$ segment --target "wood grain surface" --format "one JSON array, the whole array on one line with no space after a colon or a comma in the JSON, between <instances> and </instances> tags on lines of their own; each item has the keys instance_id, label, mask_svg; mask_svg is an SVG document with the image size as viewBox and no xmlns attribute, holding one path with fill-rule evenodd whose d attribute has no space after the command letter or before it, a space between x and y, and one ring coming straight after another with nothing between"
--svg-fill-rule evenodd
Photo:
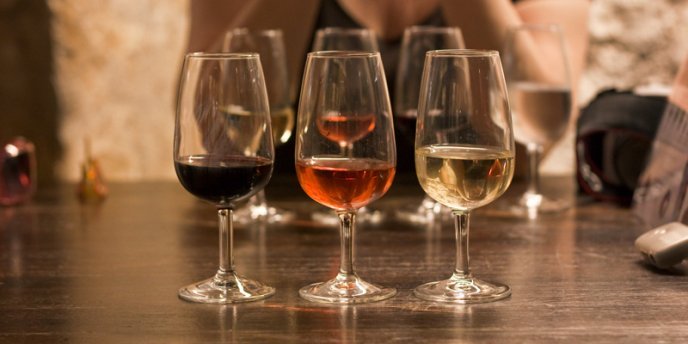
<instances>
[{"instance_id":1,"label":"wood grain surface","mask_svg":"<svg viewBox=\"0 0 688 344\"><path fill-rule=\"evenodd\" d=\"M688 333L688 268L665 273L645 266L632 243L644 229L628 209L575 199L571 180L547 178L546 188L578 204L566 212L534 221L513 217L500 210L513 200L521 187L515 184L504 198L473 214L470 238L472 268L477 277L505 282L513 288L511 298L488 304L459 306L422 301L412 296L412 289L419 284L449 276L454 264L453 224L450 219L431 226L418 226L394 219L392 211L418 204L423 196L413 178L398 178L388 195L371 206L388 214L386 220L377 225L359 223L356 250L357 271L366 280L398 288L399 294L391 300L356 306L325 306L306 301L297 296L300 286L332 278L338 269L339 237L336 227L315 224L308 215L322 208L310 200L291 179L274 178L267 190L270 203L298 212L297 220L283 225L254 223L236 227L235 252L238 272L277 287L276 295L264 301L226 306L194 304L176 298L179 287L212 275L217 267L217 228L214 207L194 199L176 183L136 183L111 185L111 195L100 205L81 205L76 199L73 186L42 187L32 203L15 208L0 208L0 342L155 343L227 342L331 343L446 342L687 342Z\"/></svg>"}]
</instances>

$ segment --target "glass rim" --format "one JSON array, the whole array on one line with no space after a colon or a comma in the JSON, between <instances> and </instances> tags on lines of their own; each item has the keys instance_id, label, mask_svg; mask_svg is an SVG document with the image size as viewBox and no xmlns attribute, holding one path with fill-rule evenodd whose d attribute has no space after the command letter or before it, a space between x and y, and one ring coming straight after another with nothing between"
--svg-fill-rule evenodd
<instances>
[{"instance_id":1,"label":"glass rim","mask_svg":"<svg viewBox=\"0 0 688 344\"><path fill-rule=\"evenodd\" d=\"M326 28L321 28L317 30L316 35L318 35L328 33L338 33L355 34L359 34L368 33L372 35L375 35L374 31L371 30L366 28L359 28L337 27L324 27Z\"/></svg>"},{"instance_id":2,"label":"glass rim","mask_svg":"<svg viewBox=\"0 0 688 344\"><path fill-rule=\"evenodd\" d=\"M432 50L427 52L425 56L434 57L499 57L499 52L496 50L470 49L442 49L440 50Z\"/></svg>"},{"instance_id":3,"label":"glass rim","mask_svg":"<svg viewBox=\"0 0 688 344\"><path fill-rule=\"evenodd\" d=\"M378 52L359 51L351 50L328 50L324 51L318 51L310 52L306 55L309 59L316 58L363 58L380 57L380 53Z\"/></svg>"},{"instance_id":4,"label":"glass rim","mask_svg":"<svg viewBox=\"0 0 688 344\"><path fill-rule=\"evenodd\" d=\"M272 37L277 36L282 36L283 34L282 29L259 29L255 30L245 27L239 27L226 31L226 35L240 34L244 34L262 36Z\"/></svg>"},{"instance_id":5,"label":"glass rim","mask_svg":"<svg viewBox=\"0 0 688 344\"><path fill-rule=\"evenodd\" d=\"M553 23L526 23L524 24L517 25L509 28L508 31L513 32L524 30L530 30L547 31L561 33L562 31L561 27L557 24Z\"/></svg>"},{"instance_id":6,"label":"glass rim","mask_svg":"<svg viewBox=\"0 0 688 344\"><path fill-rule=\"evenodd\" d=\"M442 33L457 32L455 31L461 32L461 28L454 26L441 26L421 25L416 25L409 27L405 30L411 33L425 32L436 33Z\"/></svg>"},{"instance_id":7,"label":"glass rim","mask_svg":"<svg viewBox=\"0 0 688 344\"><path fill-rule=\"evenodd\" d=\"M258 59L260 54L251 52L243 53L216 52L192 52L186 54L186 59L193 59L216 60L230 60L253 59Z\"/></svg>"}]
</instances>

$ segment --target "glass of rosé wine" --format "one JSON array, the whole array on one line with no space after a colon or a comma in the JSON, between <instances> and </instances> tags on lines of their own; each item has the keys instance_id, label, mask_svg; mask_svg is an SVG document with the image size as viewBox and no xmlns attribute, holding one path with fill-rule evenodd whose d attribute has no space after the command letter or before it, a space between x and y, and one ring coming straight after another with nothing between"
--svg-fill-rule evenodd
<instances>
[{"instance_id":1,"label":"glass of ros\u00e9 wine","mask_svg":"<svg viewBox=\"0 0 688 344\"><path fill-rule=\"evenodd\" d=\"M313 200L335 211L340 221L341 252L339 273L331 280L306 286L299 290L301 297L314 302L331 303L362 303L383 300L395 295L396 289L376 285L362 280L354 271L354 251L355 221L358 210L384 195L392 184L396 169L396 151L391 108L385 78L379 53L344 51L329 51L308 53L301 92L296 129L296 150L295 154L297 177L302 188Z\"/></svg>"},{"instance_id":2,"label":"glass of ros\u00e9 wine","mask_svg":"<svg viewBox=\"0 0 688 344\"><path fill-rule=\"evenodd\" d=\"M314 36L311 51L315 52L322 51L354 51L379 52L379 47L377 37L374 31L364 28L326 27L317 30ZM382 211L365 207L361 207L357 213L358 222L377 223L382 221L385 215ZM319 211L312 214L312 219L321 224L336 225L340 222L337 217L326 211ZM344 155L350 148L352 143L361 137L353 136L343 137L331 136L330 138L339 144L340 148ZM368 127L373 123L369 118L362 118L356 119L361 127ZM325 128L332 122L338 120L334 118L326 118L321 121L321 128ZM361 128L361 132L365 132L365 128Z\"/></svg>"}]
</instances>

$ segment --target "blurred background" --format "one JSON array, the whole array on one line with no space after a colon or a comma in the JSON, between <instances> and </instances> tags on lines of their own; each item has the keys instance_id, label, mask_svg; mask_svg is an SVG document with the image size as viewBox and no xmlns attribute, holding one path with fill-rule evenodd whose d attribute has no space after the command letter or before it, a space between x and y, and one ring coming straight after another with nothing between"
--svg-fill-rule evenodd
<instances>
[{"instance_id":1,"label":"blurred background","mask_svg":"<svg viewBox=\"0 0 688 344\"><path fill-rule=\"evenodd\" d=\"M204 42L188 42L190 18L189 0L88 1L76 0L0 0L0 141L4 142L15 136L24 136L36 144L39 184L58 180L74 181L79 178L79 165L85 158L85 139L90 141L92 154L99 160L106 178L111 181L173 180L172 149L176 88L184 52L196 46L205 46ZM609 88L627 89L651 85L661 88L670 85L688 50L688 0L592 0L589 24L590 45L586 70L579 86L581 107L590 101L599 90ZM543 164L543 174L574 175L573 147L574 127ZM227 13L228 18L240 14L241 2Z\"/></svg>"}]
</instances>

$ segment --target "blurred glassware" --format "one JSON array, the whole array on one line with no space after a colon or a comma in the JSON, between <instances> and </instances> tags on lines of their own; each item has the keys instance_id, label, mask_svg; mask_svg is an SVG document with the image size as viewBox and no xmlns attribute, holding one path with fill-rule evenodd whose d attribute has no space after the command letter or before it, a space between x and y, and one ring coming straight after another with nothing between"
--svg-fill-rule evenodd
<instances>
[{"instance_id":1,"label":"blurred glassware","mask_svg":"<svg viewBox=\"0 0 688 344\"><path fill-rule=\"evenodd\" d=\"M285 143L291 138L294 124L294 111L291 103L287 65L286 51L282 31L277 29L271 30L258 30L254 31L244 28L237 28L226 33L223 44L223 52L234 53L258 53L262 64L269 101L273 140L275 148ZM291 221L295 216L293 212L271 206L267 202L265 191L262 189L249 199L247 204L236 211L234 215L234 221L238 223L250 223L256 220L260 220L272 223L282 223Z\"/></svg>"},{"instance_id":2,"label":"blurred glassware","mask_svg":"<svg viewBox=\"0 0 688 344\"><path fill-rule=\"evenodd\" d=\"M379 48L376 36L374 32L368 29L358 28L350 28L328 27L317 30L313 42L312 51L329 51L333 50L348 51L356 51L379 52Z\"/></svg>"},{"instance_id":3,"label":"blurred glassware","mask_svg":"<svg viewBox=\"0 0 688 344\"><path fill-rule=\"evenodd\" d=\"M508 88L514 128L515 140L526 146L528 161L528 187L515 206L511 208L512 212L524 215L532 219L537 218L539 213L555 213L566 209L571 205L563 200L549 199L542 194L539 183L539 172L540 156L544 145L550 144L562 138L567 128L572 109L571 94L571 84L568 65L568 59L561 31L557 25L539 25L530 24L515 27L509 30L504 51L504 67Z\"/></svg>"},{"instance_id":4,"label":"blurred glassware","mask_svg":"<svg viewBox=\"0 0 688 344\"><path fill-rule=\"evenodd\" d=\"M419 92L426 52L433 50L448 49L463 49L465 45L461 31L458 27L444 27L414 26L405 29L403 36L396 76L394 104L395 122L401 136L409 140L410 144L414 143L418 108ZM450 218L451 214L450 209L441 205L426 194L420 205L414 205L409 208L399 209L395 215L402 220L422 224L430 223L442 217Z\"/></svg>"},{"instance_id":5,"label":"blurred glassware","mask_svg":"<svg viewBox=\"0 0 688 344\"><path fill-rule=\"evenodd\" d=\"M81 166L81 179L77 188L77 195L82 203L95 203L103 201L107 197L108 189L101 170L100 165L96 159L92 157L89 140L85 140L84 144L85 154L85 160Z\"/></svg>"},{"instance_id":6,"label":"blurred glassware","mask_svg":"<svg viewBox=\"0 0 688 344\"><path fill-rule=\"evenodd\" d=\"M7 206L16 205L27 201L34 195L36 188L36 169L35 148L33 143L22 137L16 137L5 143L0 151L0 205Z\"/></svg>"}]
</instances>

